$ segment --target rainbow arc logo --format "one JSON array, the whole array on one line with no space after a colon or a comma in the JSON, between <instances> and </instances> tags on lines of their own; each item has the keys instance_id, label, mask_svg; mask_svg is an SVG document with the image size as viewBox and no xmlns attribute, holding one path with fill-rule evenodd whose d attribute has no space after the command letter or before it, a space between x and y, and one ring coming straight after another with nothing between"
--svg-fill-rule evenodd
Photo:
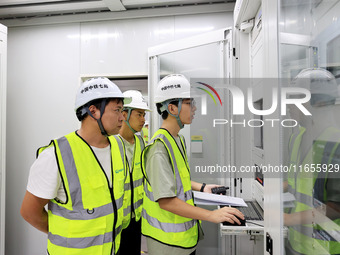
<instances>
[{"instance_id":1,"label":"rainbow arc logo","mask_svg":"<svg viewBox=\"0 0 340 255\"><path fill-rule=\"evenodd\" d=\"M222 106L222 102L220 97L216 90L210 85L207 84L202 82L197 82L197 83L202 85L210 89L217 97L219 101L221 106ZM212 93L208 90L204 88L199 87L195 87L197 88L204 91L205 92L211 97L215 104L216 106L217 104L217 103Z\"/></svg>"},{"instance_id":2,"label":"rainbow arc logo","mask_svg":"<svg viewBox=\"0 0 340 255\"><path fill-rule=\"evenodd\" d=\"M201 88L203 87L195 87L205 92L206 94L203 94L201 98L202 102L201 113L202 115L206 115L207 113L207 104L206 93L211 97L215 104L216 105L218 104L216 99L215 98L216 96L218 100L221 106L222 106L222 101L220 96L216 90L210 85L202 82L196 82L199 84L205 87Z\"/></svg>"}]
</instances>

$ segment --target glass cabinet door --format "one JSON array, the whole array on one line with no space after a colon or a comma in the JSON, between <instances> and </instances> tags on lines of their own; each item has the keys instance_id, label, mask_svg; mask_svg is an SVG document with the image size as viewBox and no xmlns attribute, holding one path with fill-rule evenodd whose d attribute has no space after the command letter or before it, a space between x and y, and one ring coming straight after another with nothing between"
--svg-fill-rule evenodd
<instances>
[{"instance_id":1,"label":"glass cabinet door","mask_svg":"<svg viewBox=\"0 0 340 255\"><path fill-rule=\"evenodd\" d=\"M298 125L293 128L283 128L283 134L284 140L282 148L283 162L290 166L288 171L283 177L283 225L287 231L285 236L284 245L285 254L340 254L340 139L340 107L339 102L340 46L340 0L306 0L302 1L280 0L280 23L279 27L280 39L280 75L285 86L304 88L310 91L311 99L303 105L312 115L305 115L296 106L289 107L289 116L297 121ZM297 93L291 98L298 98L302 96Z\"/></svg>"}]
</instances>

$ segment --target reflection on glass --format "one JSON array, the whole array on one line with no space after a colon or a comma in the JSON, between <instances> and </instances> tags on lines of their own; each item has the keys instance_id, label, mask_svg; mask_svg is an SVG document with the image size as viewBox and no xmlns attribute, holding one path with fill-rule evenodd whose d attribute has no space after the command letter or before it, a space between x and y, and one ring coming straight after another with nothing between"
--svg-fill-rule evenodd
<instances>
[{"instance_id":1,"label":"reflection on glass","mask_svg":"<svg viewBox=\"0 0 340 255\"><path fill-rule=\"evenodd\" d=\"M330 40L327 44L327 51L326 49L328 62L327 66L327 70L328 70L333 73L337 81L338 86L340 83L340 35L337 35L334 39Z\"/></svg>"},{"instance_id":2,"label":"reflection on glass","mask_svg":"<svg viewBox=\"0 0 340 255\"><path fill-rule=\"evenodd\" d=\"M304 105L313 116L306 116L294 106L289 107L290 117L298 122L300 126L290 129L283 129L286 146L282 147L286 156L285 162L290 165L290 170L284 177L284 191L294 195L293 201L283 203L284 210L283 214L284 224L288 229L288 234L285 240L285 254L340 254L340 140L340 122L339 87L340 61L340 23L338 19L340 11L340 1L325 1L315 0L297 1L281 0L281 12L280 33L284 33L285 41L280 45L281 67L281 77L289 78L289 86L307 88L311 93L311 100ZM303 43L295 38L304 38ZM291 95L297 99L300 95ZM291 43L286 39L291 37Z\"/></svg>"},{"instance_id":3,"label":"reflection on glass","mask_svg":"<svg viewBox=\"0 0 340 255\"><path fill-rule=\"evenodd\" d=\"M284 78L289 78L294 77L302 70L309 67L313 66L313 61L314 60L310 59L311 51L313 51L313 48L306 46L296 45L282 44L280 47L282 54L283 52L281 59L281 77Z\"/></svg>"},{"instance_id":4,"label":"reflection on glass","mask_svg":"<svg viewBox=\"0 0 340 255\"><path fill-rule=\"evenodd\" d=\"M185 75L190 81L193 87L194 88L200 85L193 80L204 82L205 78L216 78L220 77L220 45L217 43L210 44L160 55L160 79L169 74L178 73ZM181 130L181 134L185 136L188 154L190 155L191 176L195 181L216 183L216 175L207 176L203 171L195 171L195 166L210 166L214 165L218 162L222 165L218 157L219 153L218 152L219 136L216 134L212 134L211 130L205 128L207 122L211 123L217 112L210 112L214 109L214 104L211 100L207 100L208 108L210 111L208 115L202 117L200 113L201 111L202 104L201 100L197 100L197 113L190 127L185 127ZM202 136L204 147L204 153L190 153L191 142L191 136L195 135ZM215 84L211 84L211 86L215 86Z\"/></svg>"}]
</instances>

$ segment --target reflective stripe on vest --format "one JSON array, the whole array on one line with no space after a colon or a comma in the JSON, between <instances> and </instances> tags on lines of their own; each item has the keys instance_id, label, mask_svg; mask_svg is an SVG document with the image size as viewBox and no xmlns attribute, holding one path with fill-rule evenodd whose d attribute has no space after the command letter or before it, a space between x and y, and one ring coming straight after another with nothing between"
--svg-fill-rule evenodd
<instances>
[{"instance_id":1,"label":"reflective stripe on vest","mask_svg":"<svg viewBox=\"0 0 340 255\"><path fill-rule=\"evenodd\" d=\"M299 127L299 133L293 134L292 135L290 139L289 146L292 151L291 150L290 157L290 163L293 164L299 164L300 160L300 150L299 150L302 139L303 136L306 130L304 127Z\"/></svg>"},{"instance_id":2,"label":"reflective stripe on vest","mask_svg":"<svg viewBox=\"0 0 340 255\"><path fill-rule=\"evenodd\" d=\"M184 201L186 202L192 199L193 199L193 195L191 194L193 194L191 190L189 190L185 192L184 195L185 200ZM156 202L154 199L153 193L151 192L147 189L145 191L146 195L151 201Z\"/></svg>"},{"instance_id":3,"label":"reflective stripe on vest","mask_svg":"<svg viewBox=\"0 0 340 255\"><path fill-rule=\"evenodd\" d=\"M176 179L177 195L178 198L184 201L186 201L183 189L183 187L179 172L176 160L173 160L172 162ZM175 159L175 154L172 147L170 142L164 134L159 134L152 139L149 144L153 144L155 140L159 139L160 137L164 142L165 144L167 149L169 152L172 159ZM174 141L175 143L177 142L175 141ZM183 148L184 150L184 145Z\"/></svg>"},{"instance_id":4,"label":"reflective stripe on vest","mask_svg":"<svg viewBox=\"0 0 340 255\"><path fill-rule=\"evenodd\" d=\"M89 145L84 142L75 132L53 141L57 157L59 169L68 201L62 203L56 200L50 200L48 208L49 229L48 238L48 250L50 255L59 254L91 254L95 255L106 254L108 255L118 251L120 242L120 234L122 229L121 222L122 218L123 192L116 191L123 188L124 180L124 173L113 173L115 179L113 185L118 186L113 193L117 198L113 204L108 182L102 169ZM113 155L113 146L110 142L111 146L111 159ZM115 252L112 243L115 240Z\"/></svg>"},{"instance_id":5,"label":"reflective stripe on vest","mask_svg":"<svg viewBox=\"0 0 340 255\"><path fill-rule=\"evenodd\" d=\"M335 230L331 230L327 231L320 229L316 229L311 226L301 225L292 226L293 229L301 233L305 233L306 236L311 237L311 236L316 239L324 241L334 241L338 242L337 239L333 238L335 237L339 238L339 232Z\"/></svg>"},{"instance_id":6,"label":"reflective stripe on vest","mask_svg":"<svg viewBox=\"0 0 340 255\"><path fill-rule=\"evenodd\" d=\"M142 211L142 207L144 191L143 184L144 178L141 167L141 154L145 147L145 143L143 139L140 135L135 135L135 137L137 137L139 141L140 151L135 149L134 162L132 174L133 178L133 192L134 190L133 199L133 207L136 221L140 220Z\"/></svg>"},{"instance_id":7,"label":"reflective stripe on vest","mask_svg":"<svg viewBox=\"0 0 340 255\"><path fill-rule=\"evenodd\" d=\"M54 235L50 233L48 235L49 240L53 240L53 244L67 248L73 248L82 249L97 245L102 245L103 241L102 241L104 238L104 243L108 243L113 241L112 234L112 232L108 232L103 235L95 236L80 238L67 238L56 235Z\"/></svg>"},{"instance_id":8,"label":"reflective stripe on vest","mask_svg":"<svg viewBox=\"0 0 340 255\"><path fill-rule=\"evenodd\" d=\"M198 221L193 219L182 217L160 208L159 204L154 199L152 188L149 182L145 180L144 185L144 196L142 216L142 233L146 236L148 236L165 244L186 248L191 248L197 246L198 236ZM142 167L144 175L148 178L145 169L145 161L144 157L145 153L153 144L157 140L163 143L168 152L176 184L176 197L189 204L194 206L191 187L190 172L186 155L185 147L181 138L180 139L184 154L180 151L174 138L165 129L160 129L155 134L142 154Z\"/></svg>"},{"instance_id":9,"label":"reflective stripe on vest","mask_svg":"<svg viewBox=\"0 0 340 255\"><path fill-rule=\"evenodd\" d=\"M135 221L139 221L141 217L142 206L143 200L143 183L144 177L142 173L141 166L141 154L145 146L144 141L140 135L134 135L135 143L133 156L131 162L131 167L130 165L131 173L128 168L127 177L125 181L124 190L125 191L124 198L124 213L123 228L127 228L130 222L132 216L131 211L133 210ZM119 135L114 137L119 140L122 144L124 144ZM130 192L133 188L133 194Z\"/></svg>"},{"instance_id":10,"label":"reflective stripe on vest","mask_svg":"<svg viewBox=\"0 0 340 255\"><path fill-rule=\"evenodd\" d=\"M173 163L174 171L176 179L177 195L178 198L184 201L187 201L184 194L182 180L181 180L177 164L176 160L173 160L172 163ZM165 135L161 134L160 134L151 140L150 144L153 144L155 140L161 138L164 142L167 148L170 153L172 159L175 159L175 155L172 147L169 140L167 139Z\"/></svg>"},{"instance_id":11,"label":"reflective stripe on vest","mask_svg":"<svg viewBox=\"0 0 340 255\"><path fill-rule=\"evenodd\" d=\"M195 220L187 221L189 222L179 223L166 223L158 221L157 218L155 218L147 214L145 210L143 208L142 212L142 216L147 220L150 225L154 227L162 230L165 232L171 233L184 232L190 229L195 226L196 222Z\"/></svg>"}]
</instances>

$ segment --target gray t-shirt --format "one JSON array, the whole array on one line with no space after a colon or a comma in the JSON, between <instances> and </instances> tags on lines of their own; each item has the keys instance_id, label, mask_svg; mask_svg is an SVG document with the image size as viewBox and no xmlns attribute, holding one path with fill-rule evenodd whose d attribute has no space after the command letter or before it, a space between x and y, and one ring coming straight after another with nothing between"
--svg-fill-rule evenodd
<instances>
[{"instance_id":1,"label":"gray t-shirt","mask_svg":"<svg viewBox=\"0 0 340 255\"><path fill-rule=\"evenodd\" d=\"M148 150L145 154L145 161L146 171L148 178L153 190L154 199L157 201L161 198L168 198L176 196L176 181L175 181L171 163L167 150L163 143L160 141L156 141ZM164 244L152 239L146 236L148 249L148 254L153 255L155 254L160 255L188 255L195 251L196 247L191 249L187 249L176 247L171 246ZM179 137L175 137L176 142L178 145L182 153L184 153L181 142ZM203 232L199 224L199 240L203 239Z\"/></svg>"},{"instance_id":2,"label":"gray t-shirt","mask_svg":"<svg viewBox=\"0 0 340 255\"><path fill-rule=\"evenodd\" d=\"M125 151L127 159L129 166L130 173L132 170L132 166L131 168L133 159L134 154L135 144L136 143L132 144L129 142L124 138L120 135L119 136L121 137L125 147Z\"/></svg>"},{"instance_id":3,"label":"gray t-shirt","mask_svg":"<svg viewBox=\"0 0 340 255\"><path fill-rule=\"evenodd\" d=\"M167 149L161 141L156 141L148 150L145 155L146 168L146 172L152 188L155 201L161 198L167 198L176 196L176 184L172 167ZM175 139L181 150L183 152L182 147L178 136Z\"/></svg>"}]
</instances>

